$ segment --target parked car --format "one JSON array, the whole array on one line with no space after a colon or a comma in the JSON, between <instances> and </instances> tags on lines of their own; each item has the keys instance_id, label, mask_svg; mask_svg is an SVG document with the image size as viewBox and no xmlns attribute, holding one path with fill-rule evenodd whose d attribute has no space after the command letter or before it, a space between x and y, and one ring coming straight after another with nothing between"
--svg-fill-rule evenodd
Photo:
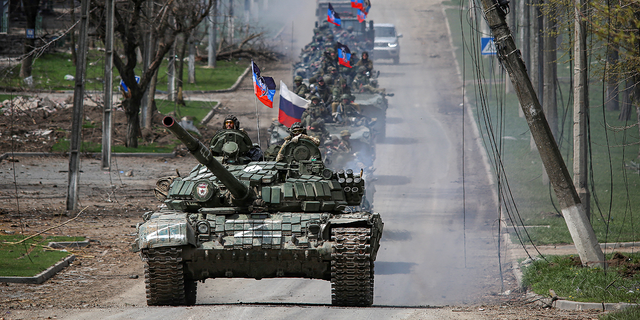
<instances>
[{"instance_id":1,"label":"parked car","mask_svg":"<svg viewBox=\"0 0 640 320\"><path fill-rule=\"evenodd\" d=\"M400 48L399 39L403 35L397 33L395 25L388 23L375 23L374 28L375 32L373 58L376 59L392 59L394 64L398 64L400 59Z\"/></svg>"}]
</instances>

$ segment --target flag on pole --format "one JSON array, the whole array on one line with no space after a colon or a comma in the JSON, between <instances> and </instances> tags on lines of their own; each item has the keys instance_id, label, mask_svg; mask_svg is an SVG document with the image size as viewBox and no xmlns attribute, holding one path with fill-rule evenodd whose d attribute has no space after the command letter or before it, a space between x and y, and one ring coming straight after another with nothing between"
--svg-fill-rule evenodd
<instances>
[{"instance_id":1,"label":"flag on pole","mask_svg":"<svg viewBox=\"0 0 640 320\"><path fill-rule=\"evenodd\" d=\"M337 42L336 47L338 51L338 62L339 64L349 68L353 67L350 65L351 55L350 50L347 46Z\"/></svg>"},{"instance_id":2,"label":"flag on pole","mask_svg":"<svg viewBox=\"0 0 640 320\"><path fill-rule=\"evenodd\" d=\"M302 114L306 109L306 107L309 101L302 98L297 95L289 90L285 83L281 81L280 84L280 90L279 113L278 119L280 123L281 123L287 127L291 127L292 124L301 120Z\"/></svg>"},{"instance_id":3,"label":"flag on pole","mask_svg":"<svg viewBox=\"0 0 640 320\"><path fill-rule=\"evenodd\" d=\"M351 0L351 6L352 8L363 9L363 0Z\"/></svg>"},{"instance_id":4,"label":"flag on pole","mask_svg":"<svg viewBox=\"0 0 640 320\"><path fill-rule=\"evenodd\" d=\"M264 77L260 75L260 70L256 64L252 61L251 63L253 76L254 91L257 97L262 103L270 108L274 107L273 106L273 101L276 89L276 85L272 77Z\"/></svg>"},{"instance_id":5,"label":"flag on pole","mask_svg":"<svg viewBox=\"0 0 640 320\"><path fill-rule=\"evenodd\" d=\"M333 6L329 3L328 6L327 21L337 26L341 26L341 20L339 14L334 10Z\"/></svg>"},{"instance_id":6,"label":"flag on pole","mask_svg":"<svg viewBox=\"0 0 640 320\"><path fill-rule=\"evenodd\" d=\"M367 14L360 9L358 9L357 18L360 23L364 22L366 18Z\"/></svg>"}]
</instances>

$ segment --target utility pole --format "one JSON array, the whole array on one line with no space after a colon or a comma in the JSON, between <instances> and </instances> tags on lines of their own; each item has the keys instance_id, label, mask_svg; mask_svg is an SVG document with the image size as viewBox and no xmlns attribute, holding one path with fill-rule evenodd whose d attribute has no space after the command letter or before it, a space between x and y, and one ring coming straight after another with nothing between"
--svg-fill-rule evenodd
<instances>
[{"instance_id":1,"label":"utility pole","mask_svg":"<svg viewBox=\"0 0 640 320\"><path fill-rule=\"evenodd\" d=\"M530 8L530 13L531 37L532 41L530 51L530 58L529 75L535 92L538 96L542 96L542 91L540 88L539 84L542 80L539 73L541 60L539 55L540 43L539 38L540 28L539 19L540 11L538 6L540 0L530 0L531 5ZM530 142L530 150L536 150L536 145L532 135L531 137Z\"/></svg>"},{"instance_id":2,"label":"utility pole","mask_svg":"<svg viewBox=\"0 0 640 320\"><path fill-rule=\"evenodd\" d=\"M510 75L531 132L534 138L544 165L548 174L562 210L563 215L583 265L601 267L605 267L604 255L599 245L593 229L587 218L582 204L575 189L568 171L551 131L527 73L519 51L505 21L505 13L495 0L482 0L485 15L493 34L498 52L498 56Z\"/></svg>"},{"instance_id":3,"label":"utility pole","mask_svg":"<svg viewBox=\"0 0 640 320\"><path fill-rule=\"evenodd\" d=\"M530 45L529 41L530 39L531 29L529 20L530 17L529 0L520 0L518 3L518 9L519 15L518 19L519 25L519 30L518 35L520 46L522 49L522 57L524 61L526 67L530 70L531 66L530 55ZM524 114L519 107L519 117L523 118Z\"/></svg>"},{"instance_id":4,"label":"utility pole","mask_svg":"<svg viewBox=\"0 0 640 320\"><path fill-rule=\"evenodd\" d=\"M89 0L82 0L81 5L81 14L79 35L77 53L76 74L75 78L74 99L71 135L69 153L69 178L67 198L67 210L73 211L77 210L78 193L80 153L81 141L81 135L83 112L84 80L86 65L87 39L89 16Z\"/></svg>"},{"instance_id":5,"label":"utility pole","mask_svg":"<svg viewBox=\"0 0 640 320\"><path fill-rule=\"evenodd\" d=\"M102 166L103 170L110 170L111 157L112 131L112 122L113 118L112 114L113 104L113 74L112 70L113 66L113 51L114 29L114 12L115 0L105 0L106 16L105 54L104 96L104 100L102 140Z\"/></svg>"},{"instance_id":6,"label":"utility pole","mask_svg":"<svg viewBox=\"0 0 640 320\"><path fill-rule=\"evenodd\" d=\"M212 2L212 6L209 17L209 31L208 43L209 41L208 48L208 68L214 68L216 64L216 60L217 26L218 4L218 0L208 0Z\"/></svg>"},{"instance_id":7,"label":"utility pole","mask_svg":"<svg viewBox=\"0 0 640 320\"><path fill-rule=\"evenodd\" d=\"M574 158L573 167L574 173L573 182L581 202L584 206L587 218L590 220L590 195L588 187L588 172L587 157L588 153L587 132L588 94L588 73L586 39L586 27L582 17L586 16L585 0L575 0L574 15L574 61L575 59L573 76L574 88L574 102L573 113L574 121L573 132Z\"/></svg>"},{"instance_id":8,"label":"utility pole","mask_svg":"<svg viewBox=\"0 0 640 320\"><path fill-rule=\"evenodd\" d=\"M549 12L545 13L543 19L544 24L543 47L543 84L544 88L543 93L543 106L546 117L554 137L557 139L558 126L556 86L557 68L557 52L556 24L554 20L556 15L556 10L549 4Z\"/></svg>"},{"instance_id":9,"label":"utility pole","mask_svg":"<svg viewBox=\"0 0 640 320\"><path fill-rule=\"evenodd\" d=\"M143 70L148 70L150 64L153 57L153 43L153 28L152 24L148 24L148 30L143 36ZM149 128L151 125L151 114L149 109L151 109L150 102L151 104L152 100L149 94L149 90L150 86L148 86L147 90L143 93L143 97L141 101L141 120L140 118L142 128ZM146 13L149 18L153 16L153 0L146 0L145 7L146 5Z\"/></svg>"}]
</instances>

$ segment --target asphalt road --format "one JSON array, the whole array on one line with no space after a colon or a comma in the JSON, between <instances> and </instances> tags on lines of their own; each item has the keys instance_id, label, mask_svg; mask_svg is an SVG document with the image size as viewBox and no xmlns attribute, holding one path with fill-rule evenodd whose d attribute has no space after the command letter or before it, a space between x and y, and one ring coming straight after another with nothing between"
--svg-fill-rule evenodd
<instances>
[{"instance_id":1,"label":"asphalt road","mask_svg":"<svg viewBox=\"0 0 640 320\"><path fill-rule=\"evenodd\" d=\"M376 278L374 308L330 308L330 285L328 281L296 279L211 279L199 285L196 307L147 308L145 304L143 280L111 301L123 308L65 311L65 318L74 319L111 318L160 319L186 319L204 316L243 319L287 319L302 318L335 319L369 318L374 319L474 319L483 318L481 314L453 312L451 308L431 308L427 306L463 305L480 302L489 295L500 293L509 283L501 283L498 261L497 211L490 182L468 114L462 107L461 85L454 62L442 8L437 0L390 0L376 2L369 17L377 22L394 23L404 36L401 40L401 64L393 65L390 60L376 61L375 68L381 71L380 85L396 95L391 98L387 118L387 139L377 146L374 210L381 213L385 226L381 247L375 266ZM295 35L303 37L295 43L304 44L311 38L313 2L309 1L309 8L295 18Z\"/></svg>"}]
</instances>

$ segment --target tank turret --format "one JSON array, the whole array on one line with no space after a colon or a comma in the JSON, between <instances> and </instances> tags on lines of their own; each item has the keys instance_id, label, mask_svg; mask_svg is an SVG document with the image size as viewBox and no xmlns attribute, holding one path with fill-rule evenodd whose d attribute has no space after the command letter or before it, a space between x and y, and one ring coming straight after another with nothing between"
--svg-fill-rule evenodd
<instances>
[{"instance_id":1,"label":"tank turret","mask_svg":"<svg viewBox=\"0 0 640 320\"><path fill-rule=\"evenodd\" d=\"M250 202L256 197L252 193L250 188L241 182L232 174L220 163L214 158L209 149L201 142L192 136L170 116L163 118L163 125L169 129L187 148L191 154L223 183L235 198L239 202Z\"/></svg>"}]
</instances>

